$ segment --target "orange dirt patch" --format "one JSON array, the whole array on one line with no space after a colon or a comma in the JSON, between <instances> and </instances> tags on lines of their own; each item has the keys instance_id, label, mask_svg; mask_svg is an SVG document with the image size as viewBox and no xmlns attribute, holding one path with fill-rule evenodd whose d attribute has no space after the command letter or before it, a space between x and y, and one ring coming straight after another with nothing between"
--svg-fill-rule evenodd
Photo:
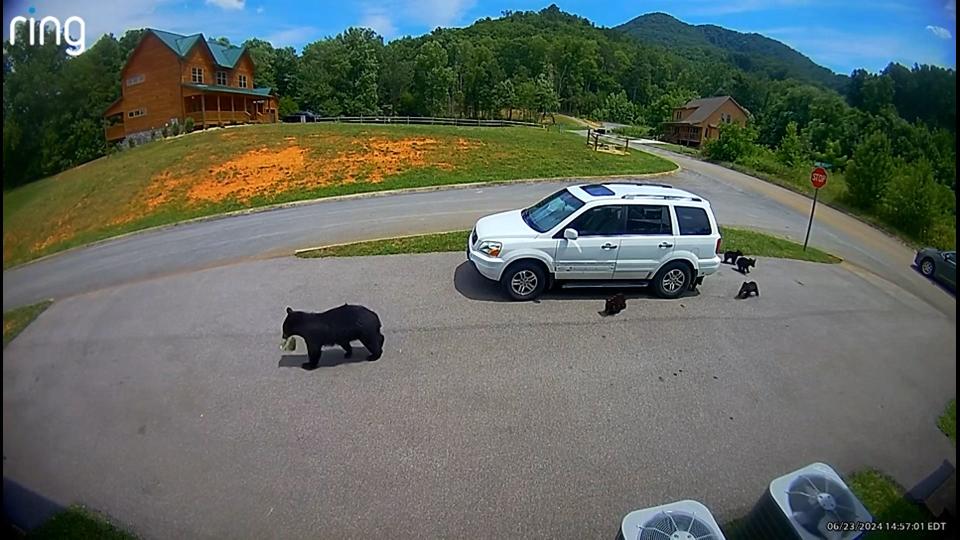
<instances>
[{"instance_id":1,"label":"orange dirt patch","mask_svg":"<svg viewBox=\"0 0 960 540\"><path fill-rule=\"evenodd\" d=\"M429 166L450 170L455 166L439 159L443 144L435 139L420 137L393 139L378 137L350 140L349 149L330 156L311 156L307 149L291 142L296 138L285 137L287 145L278 149L264 147L249 151L208 169L204 173L189 175L174 175L168 171L154 177L135 208L129 208L110 223L115 224L125 223L151 213L160 207L182 199L188 204L219 202L229 199L245 202L256 196L267 196L295 190L358 182L380 183L386 177L412 169ZM459 138L454 143L458 151L471 149L481 145L479 141Z\"/></svg>"}]
</instances>

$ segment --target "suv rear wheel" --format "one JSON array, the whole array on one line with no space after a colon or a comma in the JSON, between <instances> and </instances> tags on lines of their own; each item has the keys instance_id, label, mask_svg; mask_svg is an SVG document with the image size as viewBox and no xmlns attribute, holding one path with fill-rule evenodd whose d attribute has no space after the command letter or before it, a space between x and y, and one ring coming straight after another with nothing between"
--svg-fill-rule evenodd
<instances>
[{"instance_id":1,"label":"suv rear wheel","mask_svg":"<svg viewBox=\"0 0 960 540\"><path fill-rule=\"evenodd\" d=\"M690 288L692 277L692 273L688 265L678 261L674 261L667 264L658 271L653 280L653 286L656 294L662 298L671 299L678 298L686 290Z\"/></svg>"},{"instance_id":2,"label":"suv rear wheel","mask_svg":"<svg viewBox=\"0 0 960 540\"><path fill-rule=\"evenodd\" d=\"M514 300L526 301L538 298L543 292L547 284L547 276L542 266L534 262L526 261L520 261L507 268L501 277L500 283L507 295Z\"/></svg>"}]
</instances>

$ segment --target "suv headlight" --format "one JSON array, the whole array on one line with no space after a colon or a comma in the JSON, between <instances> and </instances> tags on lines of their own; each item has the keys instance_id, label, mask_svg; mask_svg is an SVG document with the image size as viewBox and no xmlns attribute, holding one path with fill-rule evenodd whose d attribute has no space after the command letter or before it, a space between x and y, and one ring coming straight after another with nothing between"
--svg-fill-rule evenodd
<instances>
[{"instance_id":1,"label":"suv headlight","mask_svg":"<svg viewBox=\"0 0 960 540\"><path fill-rule=\"evenodd\" d=\"M480 243L477 249L481 252L489 256L494 257L498 257L501 252L502 244L499 242L488 241L484 241Z\"/></svg>"}]
</instances>

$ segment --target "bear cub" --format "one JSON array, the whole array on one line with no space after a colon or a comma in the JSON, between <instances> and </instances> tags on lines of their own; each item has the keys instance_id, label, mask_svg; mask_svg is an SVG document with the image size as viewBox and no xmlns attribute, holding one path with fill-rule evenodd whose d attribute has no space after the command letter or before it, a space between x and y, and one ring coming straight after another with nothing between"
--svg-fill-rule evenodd
<instances>
[{"instance_id":1,"label":"bear cub","mask_svg":"<svg viewBox=\"0 0 960 540\"><path fill-rule=\"evenodd\" d=\"M381 321L376 313L363 306L345 304L321 313L296 311L287 306L282 329L283 344L281 348L288 349L294 335L299 336L306 342L309 361L302 366L308 369L316 368L320 360L322 347L326 345L337 345L344 349L346 358L351 358L352 351L351 341L359 340L370 353L366 359L373 362L382 356L384 337L381 332Z\"/></svg>"}]
</instances>

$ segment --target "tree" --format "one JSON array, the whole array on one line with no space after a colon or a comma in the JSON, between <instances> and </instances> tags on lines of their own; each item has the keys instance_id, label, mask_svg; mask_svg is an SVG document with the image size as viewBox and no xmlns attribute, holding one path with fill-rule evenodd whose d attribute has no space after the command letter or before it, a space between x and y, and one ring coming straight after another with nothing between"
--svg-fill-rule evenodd
<instances>
[{"instance_id":1,"label":"tree","mask_svg":"<svg viewBox=\"0 0 960 540\"><path fill-rule=\"evenodd\" d=\"M887 183L894 172L894 161L891 155L891 143L885 134L879 131L874 131L855 148L852 161L848 163L845 177L851 202L857 206L866 210L873 210L883 198Z\"/></svg>"},{"instance_id":2,"label":"tree","mask_svg":"<svg viewBox=\"0 0 960 540\"><path fill-rule=\"evenodd\" d=\"M937 187L933 177L933 168L928 160L923 158L910 164L902 162L893 168L893 174L883 199L883 212L889 221L903 231L921 239L926 237L936 214Z\"/></svg>"},{"instance_id":3,"label":"tree","mask_svg":"<svg viewBox=\"0 0 960 540\"><path fill-rule=\"evenodd\" d=\"M622 90L614 94L609 94L604 98L601 108L594 111L593 116L597 119L626 124L633 124L637 119L638 115L636 106L629 100L625 91Z\"/></svg>"},{"instance_id":4,"label":"tree","mask_svg":"<svg viewBox=\"0 0 960 540\"><path fill-rule=\"evenodd\" d=\"M518 105L517 93L512 80L508 79L498 82L494 90L494 103L497 111L501 116L504 109L508 109L508 119L512 120L513 111Z\"/></svg>"},{"instance_id":5,"label":"tree","mask_svg":"<svg viewBox=\"0 0 960 540\"><path fill-rule=\"evenodd\" d=\"M414 86L420 98L419 107L420 113L426 116L439 116L448 111L450 91L454 78L453 70L447 66L447 52L440 43L431 40L421 46L416 56L415 67Z\"/></svg>"},{"instance_id":6,"label":"tree","mask_svg":"<svg viewBox=\"0 0 960 540\"><path fill-rule=\"evenodd\" d=\"M753 151L756 133L750 126L741 126L735 123L725 123L720 125L718 137L707 141L703 147L703 152L706 157L713 160L728 162L735 162L747 156Z\"/></svg>"},{"instance_id":7,"label":"tree","mask_svg":"<svg viewBox=\"0 0 960 540\"><path fill-rule=\"evenodd\" d=\"M796 122L790 122L786 127L785 133L777 150L777 156L780 161L786 165L791 167L799 165L804 163L808 160L810 152L806 141L798 134Z\"/></svg>"},{"instance_id":8,"label":"tree","mask_svg":"<svg viewBox=\"0 0 960 540\"><path fill-rule=\"evenodd\" d=\"M278 113L280 117L282 117L293 113L299 110L299 106L291 97L287 96L283 96L279 98L278 105Z\"/></svg>"}]
</instances>

